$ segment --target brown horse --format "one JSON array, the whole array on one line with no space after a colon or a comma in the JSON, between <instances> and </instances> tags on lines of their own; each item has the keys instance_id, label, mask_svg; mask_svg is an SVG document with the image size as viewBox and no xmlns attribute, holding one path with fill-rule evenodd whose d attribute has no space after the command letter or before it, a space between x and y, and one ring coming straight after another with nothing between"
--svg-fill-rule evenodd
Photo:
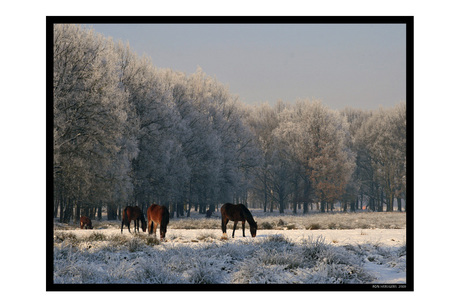
<instances>
[{"instance_id":1,"label":"brown horse","mask_svg":"<svg viewBox=\"0 0 460 307\"><path fill-rule=\"evenodd\" d=\"M252 215L248 209L242 204L234 204L226 203L221 207L222 223L222 227L223 235L226 236L226 226L229 221L230 220L234 221L234 224L232 236L234 239L234 235L238 221L242 221L243 238L245 235L245 223L247 220L250 226L250 230L252 237L256 237L257 224L254 220Z\"/></svg>"},{"instance_id":2,"label":"brown horse","mask_svg":"<svg viewBox=\"0 0 460 307\"><path fill-rule=\"evenodd\" d=\"M127 225L129 233L130 231L130 224L133 219L134 221L134 232L136 232L136 228L138 233L139 233L139 220L140 220L142 224L142 229L144 233L146 230L146 222L144 216L144 215L141 210L138 206L132 207L133 206L128 206L124 209L123 214L121 228L121 234L123 231L123 225Z\"/></svg>"},{"instance_id":3,"label":"brown horse","mask_svg":"<svg viewBox=\"0 0 460 307\"><path fill-rule=\"evenodd\" d=\"M88 217L84 216L81 216L80 219L80 228L83 229L83 228L86 229L93 229L91 221Z\"/></svg>"},{"instance_id":4,"label":"brown horse","mask_svg":"<svg viewBox=\"0 0 460 307\"><path fill-rule=\"evenodd\" d=\"M148 228L148 232L150 236L153 232L156 237L156 230L158 225L160 225L160 240L164 240L167 229L167 226L169 222L169 212L167 207L154 204L152 204L147 210Z\"/></svg>"}]
</instances>

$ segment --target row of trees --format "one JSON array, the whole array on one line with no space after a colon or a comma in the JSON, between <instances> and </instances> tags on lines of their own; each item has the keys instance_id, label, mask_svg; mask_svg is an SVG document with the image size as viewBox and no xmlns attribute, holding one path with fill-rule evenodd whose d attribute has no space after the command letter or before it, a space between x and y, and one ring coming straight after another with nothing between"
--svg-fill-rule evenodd
<instances>
[{"instance_id":1,"label":"row of trees","mask_svg":"<svg viewBox=\"0 0 460 307\"><path fill-rule=\"evenodd\" d=\"M121 208L129 204L135 204L145 208L153 202L169 205L172 212L182 216L194 207L203 212L221 202L243 199L247 192L250 169L257 165L259 152L252 140L250 129L242 122L238 100L229 94L228 89L199 70L191 76L169 70L157 70L148 59L136 56L127 45L113 42L95 33L74 25L54 25L54 188L55 212L64 221L79 217L82 211L90 216L100 215L104 206L110 219L117 218Z\"/></svg>"},{"instance_id":2,"label":"row of trees","mask_svg":"<svg viewBox=\"0 0 460 307\"><path fill-rule=\"evenodd\" d=\"M337 200L355 210L357 201L369 203L372 210L392 209L394 199L405 198L405 103L393 109L370 112L348 109L342 112L330 110L318 102L300 101L294 106L280 102L274 107L267 105L245 106L215 79L205 75L200 69L190 75L174 71L156 69L148 58L136 56L125 43L116 43L90 30L74 25L54 25L54 74L53 83L54 103L54 213L64 222L85 214L91 217L101 217L103 208L107 210L109 220L118 218L122 207L129 205L138 205L144 209L153 202L168 205L173 215L186 216L194 209L204 213L208 208L214 210L217 204L227 202L240 202L261 205L267 210L279 209L281 213L290 205L296 212L299 205L305 213L312 203L319 203L324 212Z\"/></svg>"},{"instance_id":3,"label":"row of trees","mask_svg":"<svg viewBox=\"0 0 460 307\"><path fill-rule=\"evenodd\" d=\"M279 101L274 108L266 104L259 106L251 107L247 123L255 134L258 145L263 154L262 162L254 171L255 177L251 200L263 204L264 209L272 211L274 205L282 213L288 204L296 214L299 207L305 213L316 204L322 212L333 209L335 203L340 203L343 210L363 209L363 205L373 211L393 211L395 198L398 203L398 210L402 212L402 203L406 201L406 103L400 103L393 108L374 111L366 111L348 108L339 112L329 109L317 101L299 100L293 105Z\"/></svg>"}]
</instances>

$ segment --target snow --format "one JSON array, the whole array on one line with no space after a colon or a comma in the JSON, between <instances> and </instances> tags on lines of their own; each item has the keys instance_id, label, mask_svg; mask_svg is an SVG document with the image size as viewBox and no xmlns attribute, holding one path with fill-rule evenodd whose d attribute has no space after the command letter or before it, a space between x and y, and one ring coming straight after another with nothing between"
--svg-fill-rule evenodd
<instances>
[{"instance_id":1,"label":"snow","mask_svg":"<svg viewBox=\"0 0 460 307\"><path fill-rule=\"evenodd\" d=\"M246 237L242 237L242 229L236 229L235 238L231 238L232 226L227 229L228 236L224 239L220 229L168 229L165 242L155 241L145 233L134 235L126 231L120 234L120 229L55 230L54 273L55 283L309 283L360 283L383 284L406 284L406 258L405 253L406 229L355 229L339 230L335 229L319 230L282 229L259 230L255 238L249 237L249 229L246 229ZM65 235L74 235L73 239L61 238Z\"/></svg>"}]
</instances>

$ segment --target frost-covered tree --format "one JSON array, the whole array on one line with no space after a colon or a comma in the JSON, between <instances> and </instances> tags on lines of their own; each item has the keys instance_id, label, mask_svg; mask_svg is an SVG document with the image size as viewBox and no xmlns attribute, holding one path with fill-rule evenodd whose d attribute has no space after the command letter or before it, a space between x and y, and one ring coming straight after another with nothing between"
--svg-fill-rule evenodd
<instances>
[{"instance_id":1,"label":"frost-covered tree","mask_svg":"<svg viewBox=\"0 0 460 307\"><path fill-rule=\"evenodd\" d=\"M367 152L363 143L359 139L358 133L362 126L368 119L372 115L371 111L350 108L348 107L340 112L348 124L350 136L347 146L349 147L356 156L356 165L350 181L346 188L346 192L341 201L343 204L345 211L349 205L351 210L362 209L365 196L368 198L369 190L371 190L373 174L372 168L370 164Z\"/></svg>"},{"instance_id":2,"label":"frost-covered tree","mask_svg":"<svg viewBox=\"0 0 460 307\"><path fill-rule=\"evenodd\" d=\"M273 198L272 181L274 177L272 173L273 172L272 165L273 157L272 152L274 145L273 132L278 126L279 122L279 118L274 109L266 103L258 106L248 107L248 114L247 122L255 136L257 144L261 151L261 157L259 165L254 172L254 179L253 192L257 200L258 198L263 205L264 211L265 212L270 204L269 210L273 212Z\"/></svg>"},{"instance_id":3,"label":"frost-covered tree","mask_svg":"<svg viewBox=\"0 0 460 307\"><path fill-rule=\"evenodd\" d=\"M406 102L401 102L393 108L390 118L390 123L393 133L393 137L392 139L395 150L395 159L397 163L395 183L395 195L398 205L398 211L402 211L402 198L406 203L406 191L407 169L406 170L407 162L407 117Z\"/></svg>"},{"instance_id":4,"label":"frost-covered tree","mask_svg":"<svg viewBox=\"0 0 460 307\"><path fill-rule=\"evenodd\" d=\"M68 220L75 204L75 219L79 218L81 207L88 211L101 202L109 200L118 200L128 197L130 187L119 183L129 181L130 161L137 153L137 149L127 125L130 112L126 94L119 88L117 58L112 41L76 25L56 25L54 27L54 44L53 61L54 65L53 90L54 122L54 173L55 197L61 205L61 219ZM114 190L114 185L118 187L117 194Z\"/></svg>"},{"instance_id":5,"label":"frost-covered tree","mask_svg":"<svg viewBox=\"0 0 460 307\"><path fill-rule=\"evenodd\" d=\"M326 203L330 205L337 201L344 193L354 167L354 155L346 145L348 136L348 126L338 112L328 109L317 101L300 100L291 110L287 109L284 113L283 120L280 125L279 132L283 139L288 140L288 146L291 152L292 160L304 166L302 168L296 167L306 173L304 180L304 189L305 201L311 201L311 188L324 211Z\"/></svg>"},{"instance_id":6,"label":"frost-covered tree","mask_svg":"<svg viewBox=\"0 0 460 307\"><path fill-rule=\"evenodd\" d=\"M116 44L91 30L75 25L54 25L53 93L54 121L54 177L55 215L59 212L62 221L80 217L80 213L100 217L104 206L110 219L116 219L124 206L135 204L145 210L153 202L169 206L171 216L183 216L193 208L203 214L208 208L215 211L217 204L228 202L247 203L249 198L272 212L275 207L282 212L291 205L294 211L303 203L304 214L313 202L321 202L323 211L338 200L353 210L359 199L367 199L372 208L382 211L384 202L391 211L393 199L397 199L399 209L406 194L406 135L405 104L401 103L391 110L380 110L374 113L350 109L339 112L329 109L317 101L299 100L295 105L279 101L273 107L266 104L255 106L246 106L222 84L217 80L208 76L199 68L191 74L156 68L150 59L136 55L127 44L120 42Z\"/></svg>"},{"instance_id":7,"label":"frost-covered tree","mask_svg":"<svg viewBox=\"0 0 460 307\"><path fill-rule=\"evenodd\" d=\"M405 103L401 103L395 107L390 109L380 109L374 113L363 125L359 131L358 136L361 148L365 151L369 167L369 171L372 175L370 183L375 189L372 191L371 201L377 201L377 206L376 210L383 211L383 204L386 204L386 211L393 211L394 199L405 197L406 160L406 118Z\"/></svg>"}]
</instances>

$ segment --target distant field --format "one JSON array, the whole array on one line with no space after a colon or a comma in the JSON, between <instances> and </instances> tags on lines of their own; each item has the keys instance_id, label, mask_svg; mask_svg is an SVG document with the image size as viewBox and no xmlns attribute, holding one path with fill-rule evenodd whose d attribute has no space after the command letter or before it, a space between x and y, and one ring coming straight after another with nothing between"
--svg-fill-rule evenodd
<instances>
[{"instance_id":1,"label":"distant field","mask_svg":"<svg viewBox=\"0 0 460 307\"><path fill-rule=\"evenodd\" d=\"M320 229L406 229L406 212L386 212L332 213L313 213L305 215L297 215L273 213L265 213L261 210L251 210L260 230L267 229L281 230L286 229L309 229L313 230ZM221 229L220 213L216 213L210 218L206 218L202 215L192 212L192 216L188 218L171 218L168 228L173 229ZM102 221L93 221L93 225L95 229L107 229L120 228L121 221ZM73 229L79 226L74 224L65 224L55 223L55 229ZM231 229L233 226L232 221L226 226Z\"/></svg>"}]
</instances>

